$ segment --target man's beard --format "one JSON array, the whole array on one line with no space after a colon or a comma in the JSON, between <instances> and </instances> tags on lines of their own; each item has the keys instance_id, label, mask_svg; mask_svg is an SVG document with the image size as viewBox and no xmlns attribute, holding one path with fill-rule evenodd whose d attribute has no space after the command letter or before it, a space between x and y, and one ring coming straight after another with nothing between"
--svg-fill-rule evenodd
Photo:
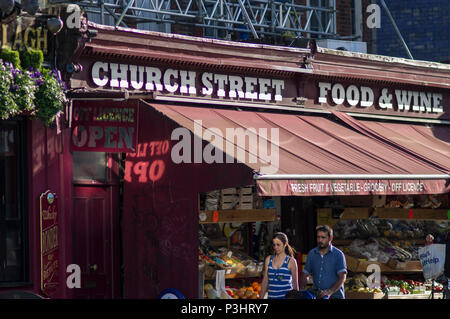
<instances>
[{"instance_id":1,"label":"man's beard","mask_svg":"<svg viewBox=\"0 0 450 319\"><path fill-rule=\"evenodd\" d=\"M328 243L320 244L319 242L318 247L321 249L326 249L330 246L329 245Z\"/></svg>"}]
</instances>

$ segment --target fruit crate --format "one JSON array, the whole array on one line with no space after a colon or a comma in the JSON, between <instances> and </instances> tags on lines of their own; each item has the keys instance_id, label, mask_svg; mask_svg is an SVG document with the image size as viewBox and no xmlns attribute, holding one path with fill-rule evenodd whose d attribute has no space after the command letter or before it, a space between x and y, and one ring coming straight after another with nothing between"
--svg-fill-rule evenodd
<instances>
[{"instance_id":1,"label":"fruit crate","mask_svg":"<svg viewBox=\"0 0 450 319\"><path fill-rule=\"evenodd\" d=\"M222 189L220 192L220 209L234 209L236 206L238 202L238 193L236 188L228 188L226 189Z\"/></svg>"},{"instance_id":2,"label":"fruit crate","mask_svg":"<svg viewBox=\"0 0 450 319\"><path fill-rule=\"evenodd\" d=\"M241 187L238 192L238 202L237 209L253 209L254 207L253 203L254 201L253 187Z\"/></svg>"},{"instance_id":3,"label":"fruit crate","mask_svg":"<svg viewBox=\"0 0 450 319\"><path fill-rule=\"evenodd\" d=\"M386 296L385 295L383 292L379 293L373 292L362 292L350 291L346 291L345 294L346 299L382 299Z\"/></svg>"}]
</instances>

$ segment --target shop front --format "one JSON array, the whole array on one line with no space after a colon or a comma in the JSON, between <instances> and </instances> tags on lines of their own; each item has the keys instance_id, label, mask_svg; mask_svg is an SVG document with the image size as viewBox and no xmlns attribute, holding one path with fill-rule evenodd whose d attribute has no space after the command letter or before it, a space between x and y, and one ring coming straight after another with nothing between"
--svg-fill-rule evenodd
<instances>
[{"instance_id":1,"label":"shop front","mask_svg":"<svg viewBox=\"0 0 450 319\"><path fill-rule=\"evenodd\" d=\"M270 158L271 146L259 147L269 136L279 134L266 125L250 130L251 122L244 126L235 122L241 114L254 114L246 110L237 111L240 107L258 109L281 105L289 109L292 98L296 96L296 78L311 71L302 64L309 50L252 45L148 32L141 32L89 24L90 29L97 31L97 35L78 49L72 64L80 66L80 72L72 74L70 85L73 102L71 113L71 151L74 157L86 158L86 169L94 169L90 156L99 152L118 155L110 163L117 163L118 171L112 173L119 179L119 186L105 197L118 200L118 206L111 206L112 213L98 216L89 230L72 230L75 239L73 250L86 251L79 243L88 243L106 248L108 243L120 240L118 249L111 249L112 276L117 276L122 284L119 294L126 298L155 298L166 288L176 288L187 298L198 298L203 281L199 276L199 223L207 219L222 221L224 215L233 213L221 209L214 215L200 206L201 194L214 190L250 186L249 195L253 197L253 168L245 164L249 159L271 173L277 167L276 158ZM101 264L96 259L103 254L92 254L86 258L72 261L82 265L82 273L94 273L102 271L107 263ZM254 209L247 205L249 209L240 211L248 221L275 220L274 212ZM100 189L96 178L86 178L82 185L74 184L74 206L78 200L76 194L82 189L87 193ZM117 233L111 232L111 241L87 239L97 236L87 234L104 228L99 225L117 229ZM228 134L227 147L208 143L215 139L217 143ZM81 210L75 205L73 214ZM204 212L200 220L199 208ZM79 164L74 162L74 173ZM229 112L235 118L227 118ZM94 208L91 215L99 210Z\"/></svg>"},{"instance_id":2,"label":"shop front","mask_svg":"<svg viewBox=\"0 0 450 319\"><path fill-rule=\"evenodd\" d=\"M296 205L316 212L317 224L329 224L335 230L334 244L345 252L349 273L346 285L347 298L429 299L441 297L443 283L424 280L417 248L425 246L425 236L433 233L436 243L443 243L449 228L449 143L450 139L448 101L449 69L442 65L431 65L426 62L335 52L319 48L312 59L313 75L304 80L303 91L305 110L325 112L338 121L310 120L312 127L288 126L289 120L280 121L285 128L297 133L304 145L296 147L298 162L306 161L313 168L292 169L282 173L255 176L259 196L285 196L289 206ZM373 288L375 278L380 291Z\"/></svg>"},{"instance_id":3,"label":"shop front","mask_svg":"<svg viewBox=\"0 0 450 319\"><path fill-rule=\"evenodd\" d=\"M267 252L266 247L275 228L285 230L303 254L315 244L310 238L317 220L312 215L333 223L353 213L353 220L361 216L385 218L438 216L441 220L449 190L449 153L448 104L449 69L439 65L407 61L384 61L378 57L339 54L334 51L289 48L237 43L101 26L89 23L88 27L97 36L80 44L72 60L80 71L72 74L70 84L72 100L70 150L74 159L73 172L81 170L73 185L71 233L73 238L71 263L79 264L83 275L82 286L74 295L94 297L155 298L167 288L176 289L187 298L204 297L203 288L218 274L217 270L225 270L226 284L232 286L232 280L242 279L241 287L229 290L231 296L256 298L260 278L259 261ZM410 197L442 195L441 206L429 211L398 210L391 216L392 211L374 209L373 200L379 196L398 196L403 204ZM217 246L211 245L213 228L226 235ZM239 227L248 231L233 237Z\"/></svg>"},{"instance_id":4,"label":"shop front","mask_svg":"<svg viewBox=\"0 0 450 319\"><path fill-rule=\"evenodd\" d=\"M65 177L64 171L68 168L64 160L69 154L69 149L65 148L71 135L63 129L65 100L64 91L59 72L55 64L57 35L47 27L47 19L57 19L50 14L43 17L23 15L17 4L10 14L2 14L1 60L0 161L0 294L1 298L61 298L66 296L65 291L60 285L65 282L65 273L69 249L65 235L69 222L65 211L70 205L71 184Z\"/></svg>"}]
</instances>

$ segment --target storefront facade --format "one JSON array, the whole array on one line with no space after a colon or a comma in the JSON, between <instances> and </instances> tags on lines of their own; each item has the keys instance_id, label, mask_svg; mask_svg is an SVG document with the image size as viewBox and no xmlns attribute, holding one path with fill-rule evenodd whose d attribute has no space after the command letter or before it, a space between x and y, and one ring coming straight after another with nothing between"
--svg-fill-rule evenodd
<instances>
[{"instance_id":1,"label":"storefront facade","mask_svg":"<svg viewBox=\"0 0 450 319\"><path fill-rule=\"evenodd\" d=\"M219 189L256 184L260 196L323 196L449 194L449 105L450 68L435 64L347 54L315 48L303 49L238 43L102 26L89 23L81 31L96 36L79 38L71 59L72 73L66 73L72 103L66 111L67 123L59 130L43 127L39 122L31 121L25 132L31 142L28 157L19 149L5 157L28 161L28 182L16 183L26 198L28 217L28 247L23 249L29 260L22 281L29 282L29 286L8 287L41 293L40 212L39 198L47 189L56 194L58 217L58 270L55 290L48 296L54 298L156 298L165 288L177 288L186 298L199 298L198 247L199 193ZM16 141L22 134L9 138L19 124L2 128L4 150L12 148L11 140ZM77 268L81 276L81 287L76 284Z\"/></svg>"},{"instance_id":2,"label":"storefront facade","mask_svg":"<svg viewBox=\"0 0 450 319\"><path fill-rule=\"evenodd\" d=\"M197 267L198 192L252 184L253 172L259 172L256 181L260 196L302 196L443 194L448 193L448 126L448 69L432 64L350 55L341 55L332 51L270 47L226 42L147 32L132 32L91 25L99 34L85 45L77 61L84 70L71 78L72 88L83 88L78 94L95 98L95 94L128 94L129 100L139 99L137 152L127 154L124 166L122 233L124 297L155 297L165 288L178 288L189 298L197 298ZM278 158L263 157L261 145L244 149L242 159L226 150L226 142L213 145L231 158L217 156L206 147L216 135L239 147L239 140L229 140L225 133L227 128L240 129L255 128L259 137L263 128L269 140L279 138L277 145ZM193 149L188 155L174 152L181 149L177 141L186 142L185 132ZM395 136L395 132L416 138L413 143ZM433 152L425 147L419 136L434 144ZM120 108L125 102L112 102L109 108ZM204 142L196 144L194 135L201 136ZM420 125L425 120L432 125L433 129ZM92 138L102 133L90 132ZM270 135L274 127L279 134ZM196 149L203 155L196 158ZM233 157L247 165L238 164ZM188 129L178 134L177 129Z\"/></svg>"},{"instance_id":3,"label":"storefront facade","mask_svg":"<svg viewBox=\"0 0 450 319\"><path fill-rule=\"evenodd\" d=\"M0 123L1 148L0 155L1 204L0 259L0 293L3 298L21 298L64 297L66 292L56 289L65 277L65 270L61 266L67 264L66 254L68 250L63 236L69 223L64 213L70 205L71 184L65 177L66 164L63 159L68 155L70 150L63 148L70 136L68 132L62 129L64 120L61 116L49 126L35 115L36 110L28 106L13 114L5 115L10 111L7 105L2 105L2 119ZM18 60L9 60L8 55L11 50L15 53L20 52L20 64L28 72L22 53L28 50L42 53L45 68L59 69L53 63L60 60L56 58L56 48L57 36L48 29L46 22L55 16L40 18L20 15L20 10L17 6L9 15L2 16L2 67L5 72L5 62L14 62L14 78L19 71ZM17 86L11 89L21 91L22 87ZM2 90L2 99L7 95ZM33 79L37 80L37 75L33 73Z\"/></svg>"}]
</instances>

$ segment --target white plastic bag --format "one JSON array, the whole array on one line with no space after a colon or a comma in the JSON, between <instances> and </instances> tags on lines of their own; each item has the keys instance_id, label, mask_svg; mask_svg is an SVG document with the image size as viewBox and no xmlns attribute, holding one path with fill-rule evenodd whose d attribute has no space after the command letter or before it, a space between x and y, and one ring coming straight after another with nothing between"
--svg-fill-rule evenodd
<instances>
[{"instance_id":1,"label":"white plastic bag","mask_svg":"<svg viewBox=\"0 0 450 319\"><path fill-rule=\"evenodd\" d=\"M217 295L218 295L220 299L231 299L229 295L227 294L225 284L225 270L217 270L216 273L216 287Z\"/></svg>"},{"instance_id":2,"label":"white plastic bag","mask_svg":"<svg viewBox=\"0 0 450 319\"><path fill-rule=\"evenodd\" d=\"M445 256L446 246L445 244L432 244L424 247L420 247L418 251L420 260L422 264L424 277L426 280L431 279L435 279L444 273Z\"/></svg>"}]
</instances>

